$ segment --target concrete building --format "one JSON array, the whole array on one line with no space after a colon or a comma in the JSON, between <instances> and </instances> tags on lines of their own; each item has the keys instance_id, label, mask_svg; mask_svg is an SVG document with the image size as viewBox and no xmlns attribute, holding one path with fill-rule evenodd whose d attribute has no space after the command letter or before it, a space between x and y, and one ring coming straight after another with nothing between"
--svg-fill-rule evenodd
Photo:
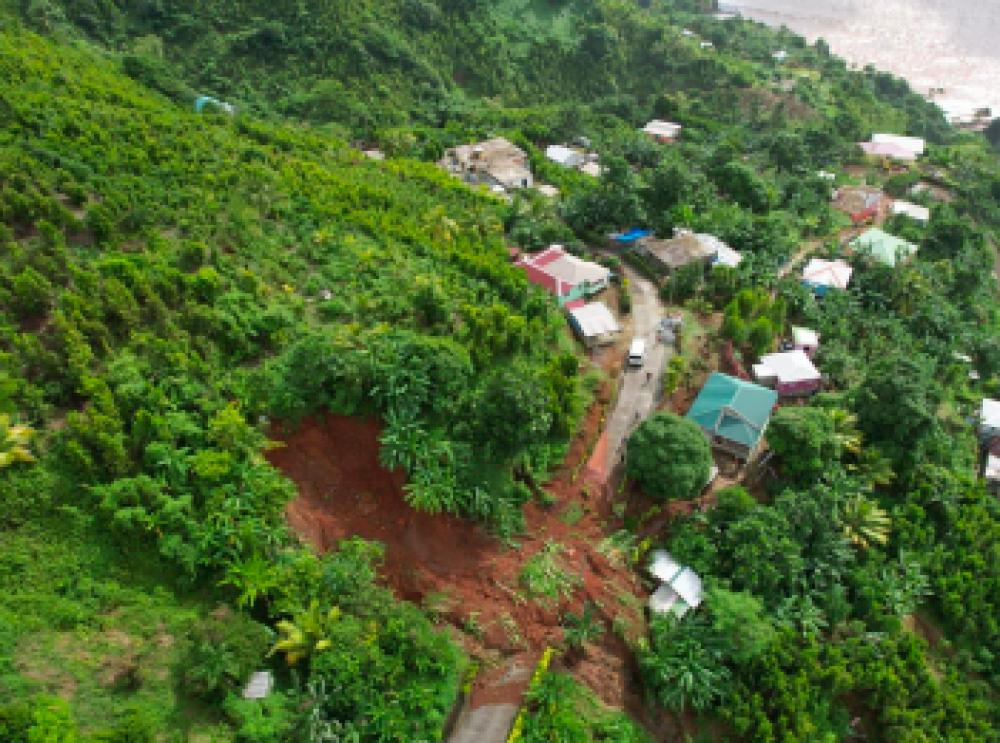
<instances>
[{"instance_id":1,"label":"concrete building","mask_svg":"<svg viewBox=\"0 0 1000 743\"><path fill-rule=\"evenodd\" d=\"M495 138L480 143L463 145L447 150L444 158L437 164L471 185L483 184L492 187L498 186L507 189L525 188L533 186L533 177L528 165L527 155L524 151L504 138Z\"/></svg>"}]
</instances>

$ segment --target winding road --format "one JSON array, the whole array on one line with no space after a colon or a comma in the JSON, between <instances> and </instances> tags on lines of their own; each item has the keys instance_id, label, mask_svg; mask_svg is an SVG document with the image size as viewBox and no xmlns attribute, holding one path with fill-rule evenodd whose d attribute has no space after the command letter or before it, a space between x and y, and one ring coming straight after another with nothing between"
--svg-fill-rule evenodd
<instances>
[{"instance_id":1,"label":"winding road","mask_svg":"<svg viewBox=\"0 0 1000 743\"><path fill-rule=\"evenodd\" d=\"M660 379L672 352L657 339L657 329L662 313L657 288L648 280L640 276L627 267L623 267L632 289L633 299L633 338L644 338L647 342L646 358L642 369L625 368L621 387L615 407L609 417L607 427L609 460L606 471L611 472L624 455L626 438L637 425L654 411L659 397Z\"/></svg>"}]
</instances>

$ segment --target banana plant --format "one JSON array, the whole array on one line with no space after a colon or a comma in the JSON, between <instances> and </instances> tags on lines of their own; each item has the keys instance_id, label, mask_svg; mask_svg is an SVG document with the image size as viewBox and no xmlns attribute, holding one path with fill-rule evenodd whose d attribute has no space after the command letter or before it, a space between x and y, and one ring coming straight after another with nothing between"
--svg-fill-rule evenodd
<instances>
[{"instance_id":1,"label":"banana plant","mask_svg":"<svg viewBox=\"0 0 1000 743\"><path fill-rule=\"evenodd\" d=\"M301 660L331 647L332 643L326 636L332 623L340 618L340 608L335 606L325 613L321 611L317 600L313 600L308 610L294 618L294 621L280 620L275 624L281 636L267 655L269 656L279 651L283 652L288 666L294 666Z\"/></svg>"},{"instance_id":2,"label":"banana plant","mask_svg":"<svg viewBox=\"0 0 1000 743\"><path fill-rule=\"evenodd\" d=\"M36 432L30 426L13 424L9 415L0 413L0 468L5 468L17 462L33 462L37 460L29 449L29 442Z\"/></svg>"}]
</instances>

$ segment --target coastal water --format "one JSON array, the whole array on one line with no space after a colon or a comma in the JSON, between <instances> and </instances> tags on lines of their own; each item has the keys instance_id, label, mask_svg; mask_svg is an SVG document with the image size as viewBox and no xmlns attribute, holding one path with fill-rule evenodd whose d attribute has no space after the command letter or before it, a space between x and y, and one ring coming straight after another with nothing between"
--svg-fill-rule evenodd
<instances>
[{"instance_id":1,"label":"coastal water","mask_svg":"<svg viewBox=\"0 0 1000 743\"><path fill-rule=\"evenodd\" d=\"M1000 0L805 0L728 0L725 5L747 17L775 26L784 25L812 41L823 37L834 53L859 66L869 64L907 79L916 92L929 96L948 111L970 115L974 109L990 107L994 117L1000 116ZM930 91L943 87L944 93Z\"/></svg>"}]
</instances>

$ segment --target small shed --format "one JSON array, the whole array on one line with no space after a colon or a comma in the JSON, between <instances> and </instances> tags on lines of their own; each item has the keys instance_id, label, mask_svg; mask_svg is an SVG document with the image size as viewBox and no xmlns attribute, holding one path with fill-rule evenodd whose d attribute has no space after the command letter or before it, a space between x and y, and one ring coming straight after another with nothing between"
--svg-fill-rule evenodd
<instances>
[{"instance_id":1,"label":"small shed","mask_svg":"<svg viewBox=\"0 0 1000 743\"><path fill-rule=\"evenodd\" d=\"M662 583L650 598L649 604L651 612L655 614L673 613L676 617L681 618L701 604L704 597L703 585L699 575L689 567L683 566L664 550L655 550L652 554L652 559L649 569L650 573Z\"/></svg>"},{"instance_id":2,"label":"small shed","mask_svg":"<svg viewBox=\"0 0 1000 743\"><path fill-rule=\"evenodd\" d=\"M906 201L897 200L892 203L891 209L893 215L903 215L921 224L925 224L929 221L930 215L930 210L925 207Z\"/></svg>"},{"instance_id":3,"label":"small shed","mask_svg":"<svg viewBox=\"0 0 1000 743\"><path fill-rule=\"evenodd\" d=\"M585 346L590 348L611 343L621 336L621 328L614 316L606 305L602 302L592 302L579 307L568 308L570 322L576 332L581 338Z\"/></svg>"},{"instance_id":4,"label":"small shed","mask_svg":"<svg viewBox=\"0 0 1000 743\"><path fill-rule=\"evenodd\" d=\"M568 147L561 145L551 145L547 147L545 154L547 158L553 162L565 168L571 169L576 168L583 164L584 160L584 154Z\"/></svg>"},{"instance_id":5,"label":"small shed","mask_svg":"<svg viewBox=\"0 0 1000 743\"><path fill-rule=\"evenodd\" d=\"M242 692L242 698L250 700L259 700L267 697L273 685L273 675L268 671L260 671L252 674L248 682Z\"/></svg>"},{"instance_id":6,"label":"small shed","mask_svg":"<svg viewBox=\"0 0 1000 743\"><path fill-rule=\"evenodd\" d=\"M797 326L792 326L791 330L794 349L802 351L811 359L819 347L819 334L815 331L811 329Z\"/></svg>"},{"instance_id":7,"label":"small shed","mask_svg":"<svg viewBox=\"0 0 1000 743\"><path fill-rule=\"evenodd\" d=\"M803 350L793 350L761 356L759 365L754 366L755 375L759 369L761 376L757 380L759 384L764 384L764 379L773 380L774 388L779 394L788 396L809 394L818 390L822 380L822 375Z\"/></svg>"},{"instance_id":8,"label":"small shed","mask_svg":"<svg viewBox=\"0 0 1000 743\"><path fill-rule=\"evenodd\" d=\"M662 144L667 144L675 142L683 126L678 124L662 120L652 120L643 127L642 131L655 141Z\"/></svg>"}]
</instances>

